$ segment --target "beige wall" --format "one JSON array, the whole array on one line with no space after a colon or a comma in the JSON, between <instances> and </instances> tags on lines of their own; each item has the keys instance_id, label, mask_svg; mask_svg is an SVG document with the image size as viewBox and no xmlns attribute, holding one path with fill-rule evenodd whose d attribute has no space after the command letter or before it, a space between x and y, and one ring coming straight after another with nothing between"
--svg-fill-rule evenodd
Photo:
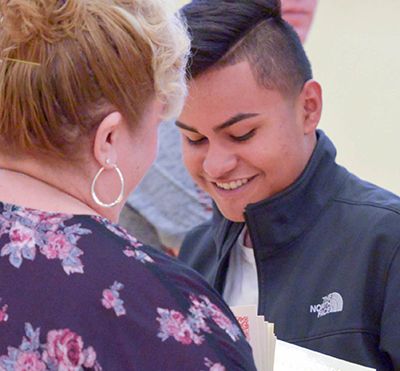
<instances>
[{"instance_id":1,"label":"beige wall","mask_svg":"<svg viewBox=\"0 0 400 371\"><path fill-rule=\"evenodd\" d=\"M190 1L186 0L174 0L176 4L180 7L188 3Z\"/></svg>"},{"instance_id":2,"label":"beige wall","mask_svg":"<svg viewBox=\"0 0 400 371\"><path fill-rule=\"evenodd\" d=\"M333 140L338 150L338 161L360 177L382 186L396 193L400 194L400 93L400 0L320 0L314 24L306 48L314 69L315 78L322 84L324 101L323 117L320 126Z\"/></svg>"},{"instance_id":3,"label":"beige wall","mask_svg":"<svg viewBox=\"0 0 400 371\"><path fill-rule=\"evenodd\" d=\"M305 47L314 69L314 76L323 86L324 109L320 127L330 136L338 150L338 162L360 177L400 194L400 129L400 0L320 0L314 24ZM189 1L175 0L180 7Z\"/></svg>"}]
</instances>

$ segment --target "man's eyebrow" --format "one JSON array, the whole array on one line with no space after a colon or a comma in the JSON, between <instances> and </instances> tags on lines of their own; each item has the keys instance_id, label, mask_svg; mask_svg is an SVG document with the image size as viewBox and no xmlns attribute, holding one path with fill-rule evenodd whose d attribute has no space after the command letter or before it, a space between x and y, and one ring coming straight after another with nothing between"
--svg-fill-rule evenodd
<instances>
[{"instance_id":1,"label":"man's eyebrow","mask_svg":"<svg viewBox=\"0 0 400 371\"><path fill-rule=\"evenodd\" d=\"M245 119L251 118L259 115L259 113L249 113L245 114L241 113L234 116L223 123L213 128L213 131L217 133L241 121ZM176 119L175 125L180 128L189 131L196 133L198 133L198 131L194 128L188 126L181 122L177 120Z\"/></svg>"},{"instance_id":2,"label":"man's eyebrow","mask_svg":"<svg viewBox=\"0 0 400 371\"><path fill-rule=\"evenodd\" d=\"M251 118L259 115L259 113L249 113L243 114L245 113L239 113L223 123L214 128L213 130L217 133L245 119Z\"/></svg>"},{"instance_id":3,"label":"man's eyebrow","mask_svg":"<svg viewBox=\"0 0 400 371\"><path fill-rule=\"evenodd\" d=\"M186 125L183 123L177 120L176 119L175 124L176 126L182 129L196 133L197 133L199 132L195 129Z\"/></svg>"}]
</instances>

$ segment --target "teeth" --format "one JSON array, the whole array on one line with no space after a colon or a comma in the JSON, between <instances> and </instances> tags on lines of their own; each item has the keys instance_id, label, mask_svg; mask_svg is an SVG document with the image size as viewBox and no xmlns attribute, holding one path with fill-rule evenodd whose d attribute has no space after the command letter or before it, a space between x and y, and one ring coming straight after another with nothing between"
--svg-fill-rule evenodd
<instances>
[{"instance_id":1,"label":"teeth","mask_svg":"<svg viewBox=\"0 0 400 371\"><path fill-rule=\"evenodd\" d=\"M230 190L235 189L247 183L248 181L248 179L241 179L243 180L232 181L228 183L216 183L218 187L222 188L226 190Z\"/></svg>"}]
</instances>

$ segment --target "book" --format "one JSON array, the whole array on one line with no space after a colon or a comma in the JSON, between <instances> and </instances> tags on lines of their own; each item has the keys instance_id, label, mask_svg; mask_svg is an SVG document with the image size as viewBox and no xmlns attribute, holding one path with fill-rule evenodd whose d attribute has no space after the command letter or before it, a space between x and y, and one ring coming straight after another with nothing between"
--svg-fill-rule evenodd
<instances>
[{"instance_id":1,"label":"book","mask_svg":"<svg viewBox=\"0 0 400 371\"><path fill-rule=\"evenodd\" d=\"M238 321L253 351L254 360L258 371L374 371L375 369L363 366L343 360L293 344L278 339L274 333L274 324L266 321L264 317L257 314L257 309L255 305L241 306L230 307Z\"/></svg>"}]
</instances>

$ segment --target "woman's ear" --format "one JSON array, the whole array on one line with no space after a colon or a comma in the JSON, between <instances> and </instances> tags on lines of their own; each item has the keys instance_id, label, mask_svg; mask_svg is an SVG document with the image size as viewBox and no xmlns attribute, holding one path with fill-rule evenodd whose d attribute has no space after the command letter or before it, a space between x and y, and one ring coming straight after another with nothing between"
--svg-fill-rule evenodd
<instances>
[{"instance_id":1,"label":"woman's ear","mask_svg":"<svg viewBox=\"0 0 400 371\"><path fill-rule=\"evenodd\" d=\"M95 135L94 142L94 156L101 166L107 169L112 168L117 161L117 147L118 137L121 133L121 129L123 124L123 120L122 115L118 112L112 112L105 117L99 125Z\"/></svg>"},{"instance_id":2,"label":"woman's ear","mask_svg":"<svg viewBox=\"0 0 400 371\"><path fill-rule=\"evenodd\" d=\"M304 85L301 92L300 96L300 100L302 105L303 115L303 122L304 134L309 134L315 131L320 120L322 111L322 90L320 85L317 81L313 80L308 80Z\"/></svg>"}]
</instances>

